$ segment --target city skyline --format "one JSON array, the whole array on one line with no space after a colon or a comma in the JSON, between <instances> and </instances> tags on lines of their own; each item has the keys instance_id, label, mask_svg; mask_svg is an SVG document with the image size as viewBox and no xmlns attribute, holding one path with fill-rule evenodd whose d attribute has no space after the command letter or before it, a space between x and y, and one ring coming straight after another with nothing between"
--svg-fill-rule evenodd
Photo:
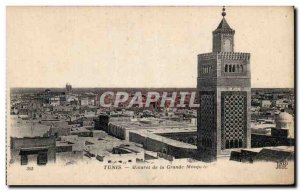
<instances>
[{"instance_id":1,"label":"city skyline","mask_svg":"<svg viewBox=\"0 0 300 191\"><path fill-rule=\"evenodd\" d=\"M75 87L81 88L100 87L104 88L120 88L124 87L133 88L143 87L148 88L195 88L197 79L197 55L201 52L209 52L212 46L211 37L211 31L215 29L219 23L220 7L165 7L161 8L153 7L146 7L132 12L134 8L88 7L77 8L73 7L45 7L37 9L33 7L18 9L18 7L8 7L7 12L7 28L8 32L7 41L8 82L9 87L63 87L67 81ZM240 52L247 51L251 52L252 88L294 88L293 23L290 18L293 14L293 9L289 7L256 8L254 12L252 8L244 7L228 7L227 19L230 26L237 31L235 38L239 43L235 44L235 51ZM264 28L263 32L255 30L256 27ZM275 76L265 75L269 73L277 74Z\"/></svg>"}]
</instances>

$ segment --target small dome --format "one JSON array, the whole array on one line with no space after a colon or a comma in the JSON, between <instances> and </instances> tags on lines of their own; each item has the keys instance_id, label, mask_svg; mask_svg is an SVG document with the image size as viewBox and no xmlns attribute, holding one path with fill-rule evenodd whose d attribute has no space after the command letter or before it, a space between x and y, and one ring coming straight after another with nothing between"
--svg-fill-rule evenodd
<instances>
[{"instance_id":1,"label":"small dome","mask_svg":"<svg viewBox=\"0 0 300 191\"><path fill-rule=\"evenodd\" d=\"M278 129L287 129L289 131L288 136L290 138L294 138L294 120L292 115L286 112L281 112L280 114L275 117L276 127Z\"/></svg>"},{"instance_id":2,"label":"small dome","mask_svg":"<svg viewBox=\"0 0 300 191\"><path fill-rule=\"evenodd\" d=\"M275 117L276 124L277 122L282 123L289 123L293 122L293 116L290 114L286 112L281 112L280 114Z\"/></svg>"}]
</instances>

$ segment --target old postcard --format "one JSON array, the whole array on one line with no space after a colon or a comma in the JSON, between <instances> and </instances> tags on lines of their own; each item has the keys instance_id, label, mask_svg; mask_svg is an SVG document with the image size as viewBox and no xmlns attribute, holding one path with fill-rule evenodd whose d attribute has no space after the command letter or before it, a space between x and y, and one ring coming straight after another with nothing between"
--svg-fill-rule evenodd
<instances>
[{"instance_id":1,"label":"old postcard","mask_svg":"<svg viewBox=\"0 0 300 191\"><path fill-rule=\"evenodd\" d=\"M295 141L294 40L294 7L235 7L231 6L203 7L53 7L11 7L6 8L7 20L7 154L7 185L293 185L295 176Z\"/></svg>"}]
</instances>

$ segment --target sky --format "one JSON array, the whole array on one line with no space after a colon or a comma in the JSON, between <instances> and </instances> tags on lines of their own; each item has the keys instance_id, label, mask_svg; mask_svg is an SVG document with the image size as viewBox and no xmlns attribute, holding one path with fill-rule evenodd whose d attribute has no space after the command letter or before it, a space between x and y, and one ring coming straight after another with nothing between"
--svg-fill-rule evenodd
<instances>
[{"instance_id":1,"label":"sky","mask_svg":"<svg viewBox=\"0 0 300 191\"><path fill-rule=\"evenodd\" d=\"M74 87L196 87L197 81L197 54L212 52L212 31L215 30L221 20L221 7L7 7L7 81L8 87L64 87L67 82ZM289 88L294 87L294 14L292 7L226 7L226 20L235 31L235 52L251 52L251 85L255 88Z\"/></svg>"}]
</instances>

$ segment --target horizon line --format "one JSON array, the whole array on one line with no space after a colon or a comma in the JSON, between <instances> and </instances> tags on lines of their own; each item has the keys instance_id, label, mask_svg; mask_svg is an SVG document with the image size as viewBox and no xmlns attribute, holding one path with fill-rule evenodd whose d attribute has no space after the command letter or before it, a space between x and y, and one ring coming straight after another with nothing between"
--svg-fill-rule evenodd
<instances>
[{"instance_id":1,"label":"horizon line","mask_svg":"<svg viewBox=\"0 0 300 191\"><path fill-rule=\"evenodd\" d=\"M110 88L121 89L127 88L136 89L143 89L141 88L148 89L172 89L170 88L177 89L197 89L197 87L75 87L70 84L71 85L73 89L86 88L93 88L106 89ZM251 89L255 88L274 89L294 89L294 87L250 87ZM43 87L9 87L10 89L15 88L38 88L48 88L46 89L53 88L65 88L64 86L62 87L61 86L57 87L52 87L47 86Z\"/></svg>"}]
</instances>

